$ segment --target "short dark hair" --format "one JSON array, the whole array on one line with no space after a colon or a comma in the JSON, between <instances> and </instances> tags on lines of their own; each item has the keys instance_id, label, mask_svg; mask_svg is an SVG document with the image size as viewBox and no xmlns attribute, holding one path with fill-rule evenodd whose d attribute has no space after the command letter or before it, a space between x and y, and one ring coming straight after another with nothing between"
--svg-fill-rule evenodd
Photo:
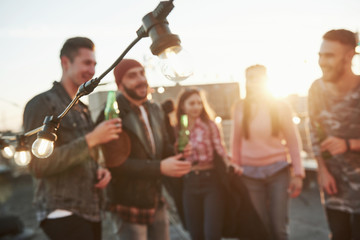
<instances>
[{"instance_id":1,"label":"short dark hair","mask_svg":"<svg viewBox=\"0 0 360 240\"><path fill-rule=\"evenodd\" d=\"M335 29L327 32L323 35L323 39L325 40L334 41L340 42L341 44L346 45L352 48L353 49L355 49L357 45L357 38L355 33L351 31L344 29Z\"/></svg>"},{"instance_id":2,"label":"short dark hair","mask_svg":"<svg viewBox=\"0 0 360 240\"><path fill-rule=\"evenodd\" d=\"M91 50L94 51L95 46L93 42L88 38L84 37L76 37L66 40L60 52L60 58L63 56L69 57L70 61L74 61L73 60L77 54L79 49L82 48L86 48Z\"/></svg>"}]
</instances>

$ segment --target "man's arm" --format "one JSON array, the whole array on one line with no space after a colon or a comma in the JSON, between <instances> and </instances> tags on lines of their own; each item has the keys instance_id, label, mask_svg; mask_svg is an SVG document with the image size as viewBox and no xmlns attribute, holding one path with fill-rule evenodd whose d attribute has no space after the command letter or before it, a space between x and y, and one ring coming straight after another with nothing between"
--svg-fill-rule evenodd
<instances>
[{"instance_id":1,"label":"man's arm","mask_svg":"<svg viewBox=\"0 0 360 240\"><path fill-rule=\"evenodd\" d=\"M324 160L321 156L317 156L314 158L316 158L318 165L318 180L321 187L323 189L330 195L336 194L337 192L337 187L336 182L334 178L329 172L325 164Z\"/></svg>"},{"instance_id":2,"label":"man's arm","mask_svg":"<svg viewBox=\"0 0 360 240\"><path fill-rule=\"evenodd\" d=\"M191 169L191 163L184 161L180 161L182 154L177 155L168 157L168 158L158 161L138 159L128 158L121 166L111 168L112 173L116 174L132 176L140 176L145 178L148 177L148 178L159 177L163 175L173 177L180 177L188 173Z\"/></svg>"},{"instance_id":3,"label":"man's arm","mask_svg":"<svg viewBox=\"0 0 360 240\"><path fill-rule=\"evenodd\" d=\"M330 136L324 140L321 144L321 147L322 151L328 151L333 155L342 154L348 151L360 151L360 139L344 139L332 136Z\"/></svg>"},{"instance_id":4,"label":"man's arm","mask_svg":"<svg viewBox=\"0 0 360 240\"><path fill-rule=\"evenodd\" d=\"M326 165L325 160L322 156L322 150L321 145L322 143L319 134L320 130L322 132L320 125L315 121L315 117L318 111L316 107L318 105L316 100L314 96L318 96L318 93L314 91L315 89L313 85L309 91L308 97L309 121L310 136L312 144L312 149L318 164L318 178L319 184L329 195L337 193L337 189L336 182L334 178L328 170Z\"/></svg>"},{"instance_id":5,"label":"man's arm","mask_svg":"<svg viewBox=\"0 0 360 240\"><path fill-rule=\"evenodd\" d=\"M89 149L100 142L98 141L111 139L115 137L114 132L118 131L114 122L111 127L109 126L102 126L100 130L96 129L92 132L97 131L97 134L90 138L89 142L90 146L88 144L86 136L79 137L68 143L55 147L51 156L45 159L39 159L32 155L32 160L29 166L30 171L38 178L47 177L56 174L81 163L91 158ZM54 114L54 111L44 97L37 97L29 102L26 107L24 113L24 130L27 131L41 126L46 115ZM33 136L28 143L32 143L37 137ZM94 139L96 136L97 140Z\"/></svg>"}]
</instances>

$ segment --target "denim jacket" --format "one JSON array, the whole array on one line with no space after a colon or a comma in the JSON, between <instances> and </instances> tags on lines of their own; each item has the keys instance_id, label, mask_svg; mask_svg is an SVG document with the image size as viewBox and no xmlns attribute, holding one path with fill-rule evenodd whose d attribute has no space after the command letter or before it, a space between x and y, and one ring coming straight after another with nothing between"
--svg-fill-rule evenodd
<instances>
[{"instance_id":1,"label":"denim jacket","mask_svg":"<svg viewBox=\"0 0 360 240\"><path fill-rule=\"evenodd\" d=\"M39 159L33 156L29 166L31 172L35 178L35 194L34 201L38 211L38 220L41 221L45 219L49 213L57 209L62 209L70 211L79 216L91 221L100 221L100 213L101 191L95 188L97 164L96 160L97 156L96 149L90 151L85 139L85 135L94 129L94 125L90 117L90 113L87 107L79 101L60 122L60 126L57 132L57 140L55 143L54 151L51 156L45 159ZM54 82L53 86L50 90L36 96L28 102L25 108L23 119L24 131L29 131L42 125L45 116L53 115L57 116L62 113L71 101L71 99L63 87L59 82ZM35 136L29 141L30 145L35 140Z\"/></svg>"}]
</instances>

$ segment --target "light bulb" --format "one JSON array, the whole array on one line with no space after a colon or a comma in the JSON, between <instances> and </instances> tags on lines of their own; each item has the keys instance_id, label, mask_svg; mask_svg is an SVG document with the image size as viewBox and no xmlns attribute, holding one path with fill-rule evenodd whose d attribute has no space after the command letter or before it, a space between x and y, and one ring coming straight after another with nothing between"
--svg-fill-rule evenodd
<instances>
[{"instance_id":1,"label":"light bulb","mask_svg":"<svg viewBox=\"0 0 360 240\"><path fill-rule=\"evenodd\" d=\"M294 116L292 119L293 123L297 125L301 123L301 118L297 116Z\"/></svg>"},{"instance_id":2,"label":"light bulb","mask_svg":"<svg viewBox=\"0 0 360 240\"><path fill-rule=\"evenodd\" d=\"M216 116L218 117L215 117L215 121L218 125L219 124L222 122L222 118L220 116Z\"/></svg>"},{"instance_id":3,"label":"light bulb","mask_svg":"<svg viewBox=\"0 0 360 240\"><path fill-rule=\"evenodd\" d=\"M28 165L31 159L31 156L30 151L16 151L14 156L14 160L16 164L20 166L24 166Z\"/></svg>"},{"instance_id":4,"label":"light bulb","mask_svg":"<svg viewBox=\"0 0 360 240\"><path fill-rule=\"evenodd\" d=\"M11 145L9 145L7 146L2 149L1 150L2 155L6 158L12 158L14 156L15 150L13 146Z\"/></svg>"},{"instance_id":5,"label":"light bulb","mask_svg":"<svg viewBox=\"0 0 360 240\"><path fill-rule=\"evenodd\" d=\"M178 82L184 80L193 74L192 62L189 54L180 46L174 46L164 50L159 56L161 63L160 62L162 72L165 77L173 81Z\"/></svg>"},{"instance_id":6,"label":"light bulb","mask_svg":"<svg viewBox=\"0 0 360 240\"><path fill-rule=\"evenodd\" d=\"M32 151L35 156L39 158L45 158L49 157L52 153L54 148L54 142L43 138L39 138L35 140L32 146Z\"/></svg>"}]
</instances>

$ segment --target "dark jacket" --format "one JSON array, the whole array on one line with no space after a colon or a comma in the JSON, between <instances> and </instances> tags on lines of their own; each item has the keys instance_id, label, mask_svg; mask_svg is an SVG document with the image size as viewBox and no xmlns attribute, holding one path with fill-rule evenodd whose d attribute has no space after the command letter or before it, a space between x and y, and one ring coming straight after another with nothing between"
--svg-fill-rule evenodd
<instances>
[{"instance_id":1,"label":"dark jacket","mask_svg":"<svg viewBox=\"0 0 360 240\"><path fill-rule=\"evenodd\" d=\"M233 173L227 169L222 158L214 150L214 162L217 175L226 191L225 216L223 226L223 236L228 238L232 237L243 238L254 240L264 240L269 239L269 235L263 223L257 213L252 203L246 187L242 181L242 177Z\"/></svg>"},{"instance_id":2,"label":"dark jacket","mask_svg":"<svg viewBox=\"0 0 360 240\"><path fill-rule=\"evenodd\" d=\"M128 100L121 94L117 98L123 130L130 139L130 154L120 166L108 168L112 174L112 179L110 183L110 205L118 204L140 208L153 208L161 195L162 177L160 170L160 161L169 156L173 155L173 148L168 139L166 131L164 127L164 116L162 111L159 106L148 101L143 104L147 110L149 120L153 134L156 148L155 154L152 153L151 147L146 137L144 128L137 114L131 106ZM104 116L100 116L98 122L102 120Z\"/></svg>"},{"instance_id":3,"label":"dark jacket","mask_svg":"<svg viewBox=\"0 0 360 240\"><path fill-rule=\"evenodd\" d=\"M50 212L56 209L64 209L72 212L88 220L95 221L100 221L100 190L95 190L94 185L97 181L96 176L97 167L95 149L90 151L85 139L85 135L94 129L94 125L90 117L90 113L87 107L79 101L60 122L60 126L57 132L57 139L53 153L48 159L37 159L34 155L29 165L30 172L37 178L35 182L35 204L37 208L37 215L40 221L44 219ZM54 82L54 86L50 90L36 96L28 102L25 108L23 123L25 132L40 127L43 123L45 116L60 115L72 100L59 82ZM35 134L28 143L30 144L36 139Z\"/></svg>"},{"instance_id":4,"label":"dark jacket","mask_svg":"<svg viewBox=\"0 0 360 240\"><path fill-rule=\"evenodd\" d=\"M265 240L269 239L269 235L264 225L255 210L251 202L251 200L246 188L242 181L242 177L229 172L221 156L214 150L214 164L217 175L226 193L225 200L225 213L223 225L223 232L222 236L225 238L236 238L254 240ZM174 199L179 215L184 227L186 226L184 219L182 196L182 179L168 178L167 181L168 188L170 193Z\"/></svg>"}]
</instances>

